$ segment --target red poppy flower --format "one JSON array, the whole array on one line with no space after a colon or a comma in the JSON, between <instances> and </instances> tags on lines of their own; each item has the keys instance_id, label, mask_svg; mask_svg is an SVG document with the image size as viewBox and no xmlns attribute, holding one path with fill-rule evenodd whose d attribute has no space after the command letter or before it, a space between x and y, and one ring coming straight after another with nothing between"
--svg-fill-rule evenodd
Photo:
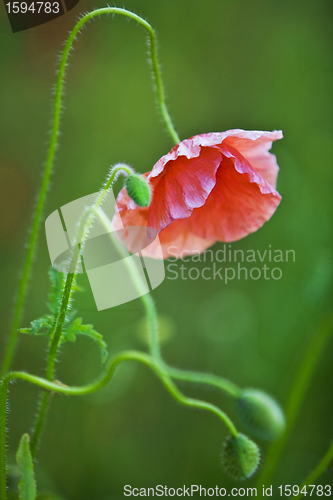
<instances>
[{"instance_id":1,"label":"red poppy flower","mask_svg":"<svg viewBox=\"0 0 333 500\"><path fill-rule=\"evenodd\" d=\"M158 232L164 258L174 255L180 256L202 252L216 241L231 242L240 239L257 230L272 216L280 202L281 197L275 188L279 168L275 156L269 152L273 141L283 138L282 131L264 132L235 129L220 133L211 133L194 136L179 143L156 163L151 172L144 174L151 185L153 194L149 207L143 208L137 206L129 197L125 188L121 190L117 198L118 213L113 220L114 227L118 229L122 226L149 226ZM153 243L146 251L146 255L158 256L157 248Z\"/></svg>"}]
</instances>

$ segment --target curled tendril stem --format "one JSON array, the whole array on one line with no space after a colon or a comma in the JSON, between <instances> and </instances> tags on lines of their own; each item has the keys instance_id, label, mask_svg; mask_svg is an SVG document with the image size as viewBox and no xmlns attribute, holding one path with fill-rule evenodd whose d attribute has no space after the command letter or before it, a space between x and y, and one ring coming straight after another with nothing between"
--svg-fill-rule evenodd
<instances>
[{"instance_id":1,"label":"curled tendril stem","mask_svg":"<svg viewBox=\"0 0 333 500\"><path fill-rule=\"evenodd\" d=\"M158 377L167 390L172 396L176 400L183 405L200 409L205 410L217 416L226 425L233 436L237 437L238 433L233 423L224 412L214 405L197 399L186 397L175 385L166 371L161 366L159 362L150 355L136 351L124 351L112 357L108 363L103 373L96 381L84 386L70 387L24 372L17 371L8 373L2 380L0 384L0 499L6 499L6 422L7 396L9 383L14 380L22 380L38 386L42 388L50 393L50 391L62 394L77 396L87 395L96 392L105 386L111 379L118 365L126 361L138 361L149 367Z\"/></svg>"}]
</instances>

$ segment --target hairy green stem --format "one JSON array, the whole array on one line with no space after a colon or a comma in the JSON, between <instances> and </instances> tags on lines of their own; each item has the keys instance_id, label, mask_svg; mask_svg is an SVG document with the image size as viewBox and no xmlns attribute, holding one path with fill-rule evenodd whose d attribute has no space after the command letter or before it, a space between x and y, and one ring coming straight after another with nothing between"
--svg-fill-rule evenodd
<instances>
[{"instance_id":1,"label":"hairy green stem","mask_svg":"<svg viewBox=\"0 0 333 500\"><path fill-rule=\"evenodd\" d=\"M285 412L287 425L285 432L279 440L273 442L267 454L265 462L257 481L258 487L264 484L271 484L274 474L276 468L283 451L286 443L297 417L307 389L319 360L322 353L333 330L333 314L331 313L323 319L315 330L308 344L293 382L285 408Z\"/></svg>"},{"instance_id":2,"label":"hairy green stem","mask_svg":"<svg viewBox=\"0 0 333 500\"><path fill-rule=\"evenodd\" d=\"M327 468L332 461L333 459L333 441L327 452L321 461L315 469L307 478L302 484L300 487L300 491L301 490L305 487L315 484L316 481ZM295 498L302 498L305 494L301 493Z\"/></svg>"},{"instance_id":3,"label":"hairy green stem","mask_svg":"<svg viewBox=\"0 0 333 500\"><path fill-rule=\"evenodd\" d=\"M51 341L49 349L46 373L47 380L51 381L54 377L56 358L67 313L76 280L76 270L85 240L98 210L104 199L107 195L108 189L112 188L113 185L119 175L128 175L132 173L132 169L123 164L119 164L111 169L109 176L98 196L93 206L82 214L76 238L76 244L74 243L73 248L74 248L69 267L73 272L68 273L66 279L60 308L54 329L51 336ZM48 392L43 392L38 405L37 417L32 434L30 448L33 459L36 454L39 442L43 428L48 407L50 395Z\"/></svg>"},{"instance_id":4,"label":"hairy green stem","mask_svg":"<svg viewBox=\"0 0 333 500\"><path fill-rule=\"evenodd\" d=\"M210 374L182 370L165 365L168 373L173 379L182 380L184 381L213 386L234 397L238 397L240 395L241 389L235 384L224 378Z\"/></svg>"},{"instance_id":5,"label":"hairy green stem","mask_svg":"<svg viewBox=\"0 0 333 500\"><path fill-rule=\"evenodd\" d=\"M7 347L3 361L1 371L1 377L5 375L10 369L15 352L18 338L18 330L20 323L32 264L36 247L38 235L54 162L54 158L58 140L60 119L62 103L63 84L68 57L73 43L81 28L89 21L95 17L103 15L116 14L125 16L135 21L147 30L149 36L150 54L160 110L167 129L173 141L177 144L180 140L175 130L166 105L163 85L157 53L157 47L155 31L148 22L135 14L125 9L113 7L107 7L105 8L97 9L83 16L78 22L70 34L66 43L61 57L56 85L52 127L49 148L41 187L39 193L28 244L28 248L25 259L11 326Z\"/></svg>"},{"instance_id":6,"label":"hairy green stem","mask_svg":"<svg viewBox=\"0 0 333 500\"><path fill-rule=\"evenodd\" d=\"M75 282L75 273L68 273L66 280L60 309L49 350L46 374L46 379L51 381L54 377L56 358L64 324L69 303L72 292L72 288ZM39 403L36 421L33 431L30 444L31 454L33 458L35 457L42 432L49 402L50 392L43 392Z\"/></svg>"},{"instance_id":7,"label":"hairy green stem","mask_svg":"<svg viewBox=\"0 0 333 500\"><path fill-rule=\"evenodd\" d=\"M111 379L117 366L124 361L138 361L144 364L154 371L173 398L183 405L200 409L205 410L215 415L226 425L233 436L237 437L238 433L236 428L233 423L224 412L214 405L206 402L184 396L172 381L168 374L161 368L160 363L150 355L136 351L124 351L111 358L102 374L96 381L84 386L78 386L70 387L36 376L23 372L10 372L3 378L0 384L0 496L1 500L6 500L6 424L7 396L9 382L16 379L20 379L43 388L45 390L67 395L80 396L90 394L99 390L105 386Z\"/></svg>"}]
</instances>

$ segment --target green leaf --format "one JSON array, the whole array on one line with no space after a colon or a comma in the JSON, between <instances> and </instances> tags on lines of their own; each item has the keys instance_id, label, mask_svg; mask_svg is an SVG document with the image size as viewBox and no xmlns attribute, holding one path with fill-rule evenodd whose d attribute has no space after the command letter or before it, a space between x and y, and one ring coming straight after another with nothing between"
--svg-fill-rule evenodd
<instances>
[{"instance_id":1,"label":"green leaf","mask_svg":"<svg viewBox=\"0 0 333 500\"><path fill-rule=\"evenodd\" d=\"M103 336L97 332L93 329L93 325L88 324L86 325L82 324L82 318L76 318L70 326L65 329L64 334L63 341L67 340L73 342L76 340L76 335L79 334L88 336L97 343L100 349L101 358L102 364L106 361L108 354L107 350L107 346L103 339Z\"/></svg>"},{"instance_id":2,"label":"green leaf","mask_svg":"<svg viewBox=\"0 0 333 500\"><path fill-rule=\"evenodd\" d=\"M22 333L26 334L37 335L48 336L53 327L54 323L54 316L48 315L46 315L31 322L31 328L23 328L19 330ZM44 331L40 330L44 329Z\"/></svg>"},{"instance_id":3,"label":"green leaf","mask_svg":"<svg viewBox=\"0 0 333 500\"><path fill-rule=\"evenodd\" d=\"M24 434L21 439L18 450L16 456L17 463L19 468L21 479L19 483L19 500L36 500L36 496L37 492L32 459L30 450L29 441L29 434Z\"/></svg>"}]
</instances>

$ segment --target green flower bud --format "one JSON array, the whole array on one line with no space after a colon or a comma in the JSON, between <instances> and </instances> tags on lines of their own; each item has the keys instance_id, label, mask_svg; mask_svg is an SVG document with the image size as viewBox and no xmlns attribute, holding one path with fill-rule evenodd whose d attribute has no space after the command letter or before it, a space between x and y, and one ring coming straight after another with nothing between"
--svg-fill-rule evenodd
<instances>
[{"instance_id":1,"label":"green flower bud","mask_svg":"<svg viewBox=\"0 0 333 500\"><path fill-rule=\"evenodd\" d=\"M238 437L229 436L224 443L222 451L222 466L226 474L227 474L232 478L236 480L243 480L251 477L257 470L260 460L260 452L258 446L251 440L243 434L238 434Z\"/></svg>"},{"instance_id":2,"label":"green flower bud","mask_svg":"<svg viewBox=\"0 0 333 500\"><path fill-rule=\"evenodd\" d=\"M244 426L252 433L258 437L269 440L273 440L279 437L283 432L285 428L285 418L282 409L272 397L262 391L254 389L244 389L236 401L237 410L240 418Z\"/></svg>"},{"instance_id":3,"label":"green flower bud","mask_svg":"<svg viewBox=\"0 0 333 500\"><path fill-rule=\"evenodd\" d=\"M151 197L151 192L150 187L148 183L144 178L144 177L136 173L132 173L127 176L125 183L126 189L128 194L133 201L138 205L142 207L146 207L149 205Z\"/></svg>"}]
</instances>

